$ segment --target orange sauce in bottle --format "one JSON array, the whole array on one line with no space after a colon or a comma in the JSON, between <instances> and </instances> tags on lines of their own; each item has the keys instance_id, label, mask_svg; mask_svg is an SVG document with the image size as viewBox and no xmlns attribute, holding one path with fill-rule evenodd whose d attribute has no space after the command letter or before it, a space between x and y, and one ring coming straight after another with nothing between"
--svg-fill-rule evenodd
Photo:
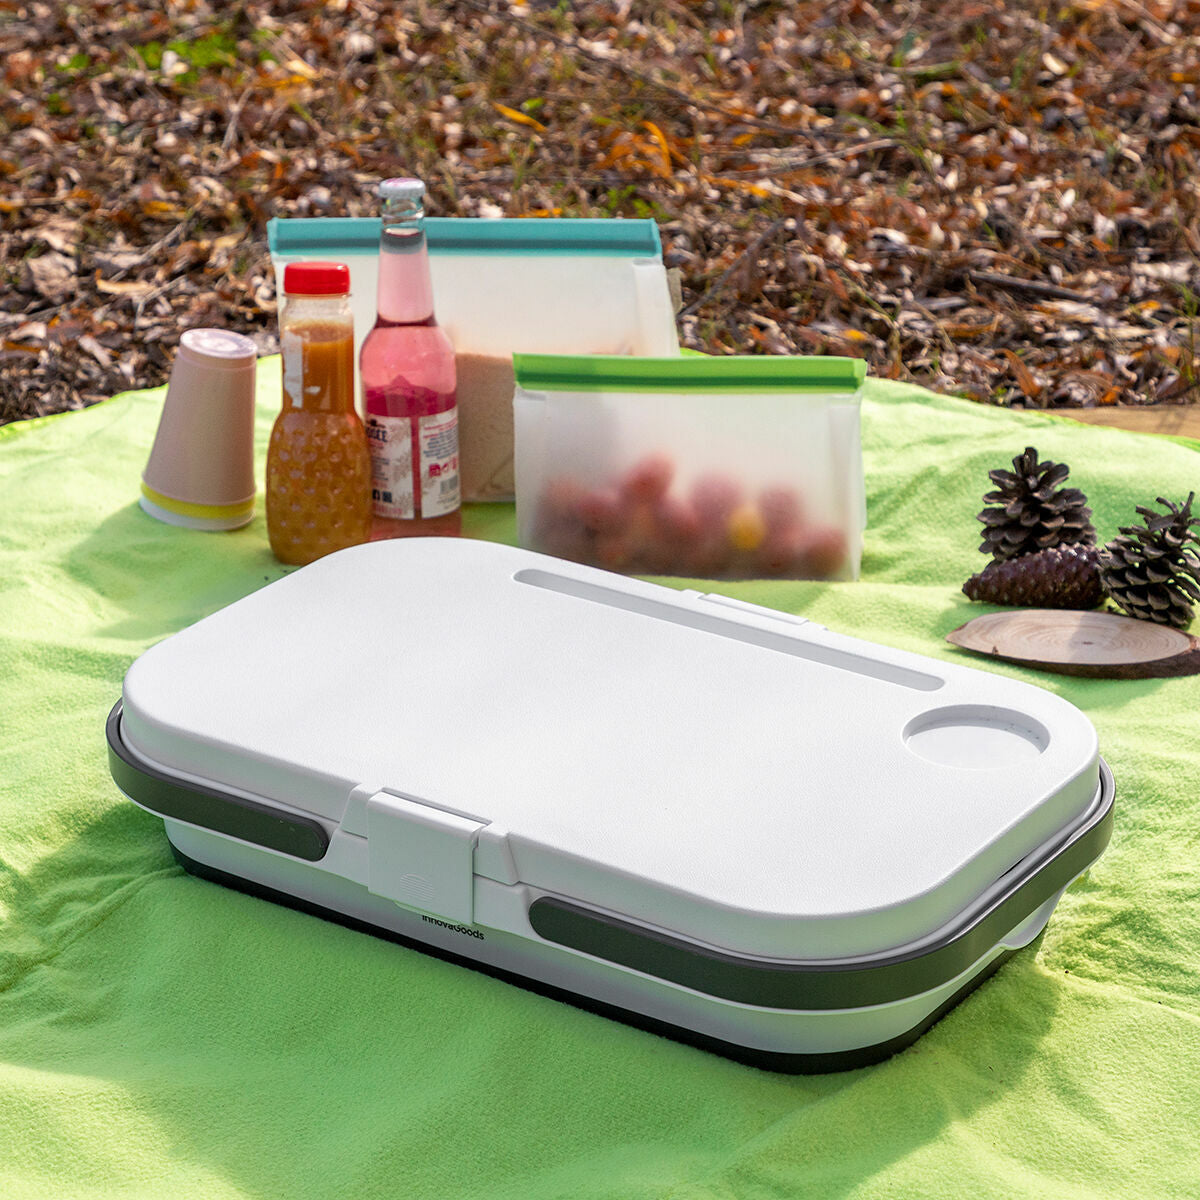
<instances>
[{"instance_id":1,"label":"orange sauce in bottle","mask_svg":"<svg viewBox=\"0 0 1200 1200\"><path fill-rule=\"evenodd\" d=\"M280 330L283 361L283 407L273 427L268 450L266 489L268 531L272 553L285 564L303 565L331 552L369 540L371 523L371 469L365 430L354 406L354 356L352 320L348 317L307 317L298 312L290 321L286 309ZM303 309L304 305L290 301L288 308Z\"/></svg>"}]
</instances>

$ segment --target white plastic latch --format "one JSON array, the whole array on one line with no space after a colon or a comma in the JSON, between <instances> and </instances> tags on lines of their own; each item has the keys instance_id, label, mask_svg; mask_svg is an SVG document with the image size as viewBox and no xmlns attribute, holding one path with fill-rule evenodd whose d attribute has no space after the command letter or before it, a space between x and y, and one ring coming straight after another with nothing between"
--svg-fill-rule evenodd
<instances>
[{"instance_id":1,"label":"white plastic latch","mask_svg":"<svg viewBox=\"0 0 1200 1200\"><path fill-rule=\"evenodd\" d=\"M460 924L473 923L474 848L480 831L486 823L450 813L421 802L380 791L366 801L369 891L402 905Z\"/></svg>"}]
</instances>

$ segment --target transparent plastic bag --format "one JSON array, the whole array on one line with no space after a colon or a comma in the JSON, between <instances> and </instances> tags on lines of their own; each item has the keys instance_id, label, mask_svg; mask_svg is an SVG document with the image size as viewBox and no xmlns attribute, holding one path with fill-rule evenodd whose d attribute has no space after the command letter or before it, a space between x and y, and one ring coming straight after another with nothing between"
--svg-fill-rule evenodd
<instances>
[{"instance_id":1,"label":"transparent plastic bag","mask_svg":"<svg viewBox=\"0 0 1200 1200\"><path fill-rule=\"evenodd\" d=\"M858 421L865 364L858 360L822 357L627 358L517 354L515 401L517 518L521 546L615 571L699 578L858 578L866 515Z\"/></svg>"},{"instance_id":2,"label":"transparent plastic bag","mask_svg":"<svg viewBox=\"0 0 1200 1200\"><path fill-rule=\"evenodd\" d=\"M464 501L513 499L512 356L515 352L662 356L679 353L675 318L657 227L652 220L538 218L482 219L429 217L426 222L436 316L455 348L457 361L460 451ZM363 218L272 219L267 228L278 283L287 262L325 257L349 265L357 346L375 322L380 221Z\"/></svg>"}]
</instances>

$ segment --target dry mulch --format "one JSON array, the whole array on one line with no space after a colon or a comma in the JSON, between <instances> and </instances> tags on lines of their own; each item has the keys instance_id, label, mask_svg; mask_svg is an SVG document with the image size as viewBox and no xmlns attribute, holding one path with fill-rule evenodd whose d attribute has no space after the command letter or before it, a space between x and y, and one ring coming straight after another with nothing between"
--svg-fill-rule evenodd
<instances>
[{"instance_id":1,"label":"dry mulch","mask_svg":"<svg viewBox=\"0 0 1200 1200\"><path fill-rule=\"evenodd\" d=\"M250 333L265 353L274 350L274 292L264 228L271 215L367 215L377 179L406 172L426 178L435 214L651 216L660 224L667 262L682 273L684 342L705 352L842 353L867 357L874 371L997 404L1042 407L1195 402L1197 382L1195 331L1200 290L1200 0L1081 0L1052 6L991 0L579 3L391 3L380 0L145 4L126 1L78 5L0 0L0 423L86 405L126 388L163 382L181 329L215 323Z\"/></svg>"}]
</instances>

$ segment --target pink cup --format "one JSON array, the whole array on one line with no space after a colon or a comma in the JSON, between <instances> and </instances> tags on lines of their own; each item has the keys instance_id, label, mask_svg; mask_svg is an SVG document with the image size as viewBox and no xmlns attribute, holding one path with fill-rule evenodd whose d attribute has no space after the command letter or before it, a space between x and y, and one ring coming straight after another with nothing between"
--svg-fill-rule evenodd
<instances>
[{"instance_id":1,"label":"pink cup","mask_svg":"<svg viewBox=\"0 0 1200 1200\"><path fill-rule=\"evenodd\" d=\"M229 530L243 526L253 518L255 494L253 454L256 349L252 340L238 333L214 328L200 328L183 332L173 367L156 436L142 479L140 506L149 514L167 523L208 531Z\"/></svg>"}]
</instances>

